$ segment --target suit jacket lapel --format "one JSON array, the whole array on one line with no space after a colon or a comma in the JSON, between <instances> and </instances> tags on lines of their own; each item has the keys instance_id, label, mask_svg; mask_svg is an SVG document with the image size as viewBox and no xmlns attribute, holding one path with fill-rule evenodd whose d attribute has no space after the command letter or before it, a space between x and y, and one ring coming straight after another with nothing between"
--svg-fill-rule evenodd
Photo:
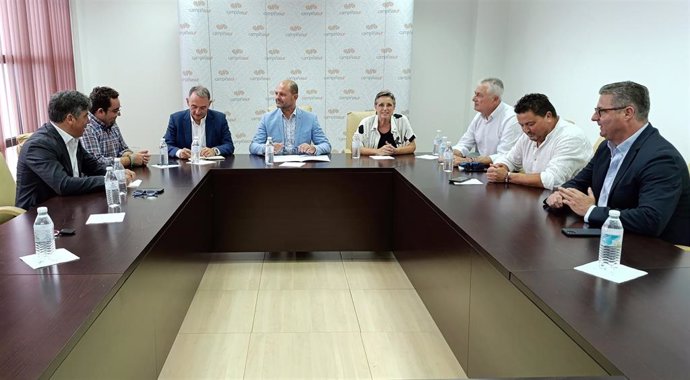
<instances>
[{"instance_id":1,"label":"suit jacket lapel","mask_svg":"<svg viewBox=\"0 0 690 380\"><path fill-rule=\"evenodd\" d=\"M613 193L623 177L627 172L642 146L655 130L650 123L648 126L642 133L635 141L626 155L618 171L611 187L610 193Z\"/></svg>"},{"instance_id":2,"label":"suit jacket lapel","mask_svg":"<svg viewBox=\"0 0 690 380\"><path fill-rule=\"evenodd\" d=\"M182 121L185 146L189 145L191 148L192 136L191 111L187 110Z\"/></svg>"},{"instance_id":3,"label":"suit jacket lapel","mask_svg":"<svg viewBox=\"0 0 690 380\"><path fill-rule=\"evenodd\" d=\"M212 128L213 124L214 117L210 110L209 110L206 117L205 126L205 131L206 141L202 143L206 145L204 146L210 146L207 141L213 141L213 136L214 128Z\"/></svg>"}]
</instances>

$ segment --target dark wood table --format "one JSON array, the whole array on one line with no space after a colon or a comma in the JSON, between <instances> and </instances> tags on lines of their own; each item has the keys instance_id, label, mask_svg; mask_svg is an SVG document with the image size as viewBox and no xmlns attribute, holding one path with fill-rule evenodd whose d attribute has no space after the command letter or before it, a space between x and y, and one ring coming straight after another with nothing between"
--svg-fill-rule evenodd
<instances>
[{"instance_id":1,"label":"dark wood table","mask_svg":"<svg viewBox=\"0 0 690 380\"><path fill-rule=\"evenodd\" d=\"M299 169L265 168L261 157L238 155L207 166L183 165L175 169L138 168L144 187L164 187L166 192L154 200L128 198L123 206L127 216L123 224L84 225L89 214L107 212L105 197L100 193L54 198L45 203L56 226L77 228L76 236L59 238L56 244L80 256L80 260L34 271L17 258L33 252L32 231L35 209L0 226L0 373L9 378L69 377L154 377L159 373L212 252L343 250L393 250L462 365L471 377L621 375L634 379L685 377L690 368L690 330L684 326L690 318L690 256L674 246L654 238L625 234L622 263L650 273L641 279L617 285L575 271L571 268L597 259L597 238L567 238L559 232L561 227L582 225L575 216L547 214L540 205L548 191L504 184L449 186L449 174L441 171L436 163L407 156L390 161L352 160L347 155L333 155L330 163L310 163ZM484 174L471 174L483 181Z\"/></svg>"}]
</instances>

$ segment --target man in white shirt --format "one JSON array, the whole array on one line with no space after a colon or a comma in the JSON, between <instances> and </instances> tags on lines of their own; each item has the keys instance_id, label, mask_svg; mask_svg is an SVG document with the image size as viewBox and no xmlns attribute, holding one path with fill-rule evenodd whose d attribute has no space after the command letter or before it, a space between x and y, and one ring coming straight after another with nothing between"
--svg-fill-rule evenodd
<instances>
[{"instance_id":1,"label":"man in white shirt","mask_svg":"<svg viewBox=\"0 0 690 380\"><path fill-rule=\"evenodd\" d=\"M501 100L504 89L503 82L496 78L486 78L480 82L475 90L473 98L474 108L478 112L473 119L467 130L453 148L455 157L454 161L455 165L464 162L475 161L490 165L500 154L506 154L515 144L520 135L520 129L513 111L512 107ZM468 157L472 149L478 153L480 157Z\"/></svg>"},{"instance_id":2,"label":"man in white shirt","mask_svg":"<svg viewBox=\"0 0 690 380\"><path fill-rule=\"evenodd\" d=\"M570 122L563 120L558 116L554 107L544 94L529 94L522 97L516 105L514 110L517 115L517 119L524 133L518 140L514 147L505 155L497 158L487 171L487 179L491 182L501 182L553 189L575 176L588 162L592 154L591 144L582 130Z\"/></svg>"}]
</instances>

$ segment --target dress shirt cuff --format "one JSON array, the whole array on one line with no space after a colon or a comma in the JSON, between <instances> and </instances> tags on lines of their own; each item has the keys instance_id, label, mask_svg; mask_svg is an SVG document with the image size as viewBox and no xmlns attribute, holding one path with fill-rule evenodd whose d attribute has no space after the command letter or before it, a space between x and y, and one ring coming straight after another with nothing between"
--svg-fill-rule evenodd
<instances>
[{"instance_id":1,"label":"dress shirt cuff","mask_svg":"<svg viewBox=\"0 0 690 380\"><path fill-rule=\"evenodd\" d=\"M584 222L589 223L589 217L591 213L597 206L595 205L591 205L584 216Z\"/></svg>"},{"instance_id":2,"label":"dress shirt cuff","mask_svg":"<svg viewBox=\"0 0 690 380\"><path fill-rule=\"evenodd\" d=\"M181 152L181 149L178 149L175 154L176 157L178 158L182 157L180 156Z\"/></svg>"}]
</instances>

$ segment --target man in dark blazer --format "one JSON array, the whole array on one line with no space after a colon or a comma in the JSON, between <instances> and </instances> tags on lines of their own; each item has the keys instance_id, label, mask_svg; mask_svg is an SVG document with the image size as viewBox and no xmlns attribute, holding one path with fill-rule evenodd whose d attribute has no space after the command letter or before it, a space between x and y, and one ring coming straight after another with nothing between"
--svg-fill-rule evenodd
<instances>
[{"instance_id":1,"label":"man in dark blazer","mask_svg":"<svg viewBox=\"0 0 690 380\"><path fill-rule=\"evenodd\" d=\"M79 139L83 134L88 121L89 98L76 91L63 91L55 94L51 97L48 108L50 123L46 123L29 138L20 153L17 168L17 181L16 206L27 210L57 195L76 195L104 189L104 175L106 171L106 165L97 161L95 157L84 149ZM128 181L134 177L134 173L127 170Z\"/></svg>"},{"instance_id":2,"label":"man in dark blazer","mask_svg":"<svg viewBox=\"0 0 690 380\"><path fill-rule=\"evenodd\" d=\"M567 206L592 226L597 227L603 224L610 209L620 210L625 231L657 237L675 244L690 245L690 176L685 162L675 147L660 135L659 131L648 122L648 115L650 102L647 88L634 82L620 82L603 86L599 92L600 98L592 118L600 127L600 134L607 140L600 145L591 161L578 175L546 199L546 205L555 209Z\"/></svg>"},{"instance_id":3,"label":"man in dark blazer","mask_svg":"<svg viewBox=\"0 0 690 380\"><path fill-rule=\"evenodd\" d=\"M212 102L209 90L202 86L195 86L190 89L188 98L186 99L189 109L173 113L170 117L165 137L168 148L168 152L171 157L186 159L191 157L191 145L193 136L199 136L201 148L200 156L205 157L220 155L224 156L233 155L234 147L226 117L223 113L209 109Z\"/></svg>"}]
</instances>

